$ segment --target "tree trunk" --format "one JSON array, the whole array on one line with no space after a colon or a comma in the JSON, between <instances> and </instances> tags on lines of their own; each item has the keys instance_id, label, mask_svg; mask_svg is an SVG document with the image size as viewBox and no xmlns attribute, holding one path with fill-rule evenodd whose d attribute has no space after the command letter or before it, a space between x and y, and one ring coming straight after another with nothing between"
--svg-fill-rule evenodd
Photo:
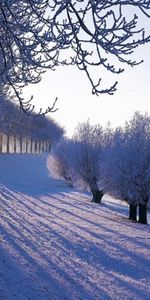
<instances>
[{"instance_id":1,"label":"tree trunk","mask_svg":"<svg viewBox=\"0 0 150 300\"><path fill-rule=\"evenodd\" d=\"M48 147L48 152L52 151L51 150L51 144L49 142Z\"/></svg>"},{"instance_id":2,"label":"tree trunk","mask_svg":"<svg viewBox=\"0 0 150 300\"><path fill-rule=\"evenodd\" d=\"M42 154L44 151L44 141L42 141L42 145L41 150L42 148Z\"/></svg>"},{"instance_id":3,"label":"tree trunk","mask_svg":"<svg viewBox=\"0 0 150 300\"><path fill-rule=\"evenodd\" d=\"M37 141L35 141L34 144L34 153L37 153Z\"/></svg>"},{"instance_id":4,"label":"tree trunk","mask_svg":"<svg viewBox=\"0 0 150 300\"><path fill-rule=\"evenodd\" d=\"M26 138L25 147L25 152L28 153L28 147L29 143L28 142L28 138Z\"/></svg>"},{"instance_id":5,"label":"tree trunk","mask_svg":"<svg viewBox=\"0 0 150 300\"><path fill-rule=\"evenodd\" d=\"M17 141L16 135L14 135L14 153L16 153L17 146L16 143L17 145L16 139Z\"/></svg>"},{"instance_id":6,"label":"tree trunk","mask_svg":"<svg viewBox=\"0 0 150 300\"><path fill-rule=\"evenodd\" d=\"M130 203L129 214L129 219L134 220L132 221L137 221L137 205L131 205Z\"/></svg>"},{"instance_id":7,"label":"tree trunk","mask_svg":"<svg viewBox=\"0 0 150 300\"><path fill-rule=\"evenodd\" d=\"M7 135L7 139L6 146L6 152L9 153L10 151L10 143L9 145L10 141L10 137L8 133Z\"/></svg>"},{"instance_id":8,"label":"tree trunk","mask_svg":"<svg viewBox=\"0 0 150 300\"><path fill-rule=\"evenodd\" d=\"M93 195L92 202L97 203L99 203L100 205L101 201L101 200L104 194L103 190L99 190L98 185L97 179L98 178L94 177L90 180L90 183L89 184L92 195Z\"/></svg>"},{"instance_id":9,"label":"tree trunk","mask_svg":"<svg viewBox=\"0 0 150 300\"><path fill-rule=\"evenodd\" d=\"M147 224L147 203L145 204L139 204L139 223L146 224Z\"/></svg>"},{"instance_id":10,"label":"tree trunk","mask_svg":"<svg viewBox=\"0 0 150 300\"><path fill-rule=\"evenodd\" d=\"M101 201L101 200L103 196L104 195L103 190L99 190L97 189L92 191L93 199L92 197L92 202L97 203L99 203L100 205Z\"/></svg>"},{"instance_id":11,"label":"tree trunk","mask_svg":"<svg viewBox=\"0 0 150 300\"><path fill-rule=\"evenodd\" d=\"M39 152L40 154L42 150L41 149L41 139L39 142Z\"/></svg>"},{"instance_id":12,"label":"tree trunk","mask_svg":"<svg viewBox=\"0 0 150 300\"><path fill-rule=\"evenodd\" d=\"M2 148L3 138L3 134L1 132L0 137L0 153L2 153L2 149L4 148Z\"/></svg>"},{"instance_id":13,"label":"tree trunk","mask_svg":"<svg viewBox=\"0 0 150 300\"><path fill-rule=\"evenodd\" d=\"M31 138L30 143L30 153L33 153L33 140Z\"/></svg>"},{"instance_id":14,"label":"tree trunk","mask_svg":"<svg viewBox=\"0 0 150 300\"><path fill-rule=\"evenodd\" d=\"M22 137L20 137L19 141L20 139L20 153L22 153L23 148L23 144Z\"/></svg>"}]
</instances>

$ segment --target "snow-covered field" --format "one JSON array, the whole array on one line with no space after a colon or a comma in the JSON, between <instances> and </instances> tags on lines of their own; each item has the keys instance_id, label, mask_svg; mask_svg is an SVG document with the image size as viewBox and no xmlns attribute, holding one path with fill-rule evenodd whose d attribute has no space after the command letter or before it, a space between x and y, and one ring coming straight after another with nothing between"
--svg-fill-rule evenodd
<instances>
[{"instance_id":1,"label":"snow-covered field","mask_svg":"<svg viewBox=\"0 0 150 300\"><path fill-rule=\"evenodd\" d=\"M66 186L64 182L50 178L46 166L47 155L5 154L0 156L0 283L0 300L79 300L109 299L118 300L150 300L150 227L128 221L127 216L127 206L121 202L114 200L108 196L104 197L102 206L90 202L90 195L79 192Z\"/></svg>"}]
</instances>

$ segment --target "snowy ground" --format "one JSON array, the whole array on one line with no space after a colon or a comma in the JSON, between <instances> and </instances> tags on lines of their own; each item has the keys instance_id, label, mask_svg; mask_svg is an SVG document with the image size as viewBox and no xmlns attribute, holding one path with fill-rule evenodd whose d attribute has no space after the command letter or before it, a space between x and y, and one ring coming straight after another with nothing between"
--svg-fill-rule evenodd
<instances>
[{"instance_id":1,"label":"snowy ground","mask_svg":"<svg viewBox=\"0 0 150 300\"><path fill-rule=\"evenodd\" d=\"M0 274L0 300L79 300L109 299L118 300L150 300L150 230L149 226L129 222L127 218L127 206L105 196L102 206L90 203L90 196L67 187L63 182L50 178L46 166L46 156L5 154L0 156Z\"/></svg>"}]
</instances>

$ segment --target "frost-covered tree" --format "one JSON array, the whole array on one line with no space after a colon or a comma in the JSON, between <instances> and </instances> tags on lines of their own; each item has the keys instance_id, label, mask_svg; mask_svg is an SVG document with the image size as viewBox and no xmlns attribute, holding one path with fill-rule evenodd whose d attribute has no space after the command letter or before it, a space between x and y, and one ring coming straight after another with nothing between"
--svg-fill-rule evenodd
<instances>
[{"instance_id":1,"label":"frost-covered tree","mask_svg":"<svg viewBox=\"0 0 150 300\"><path fill-rule=\"evenodd\" d=\"M14 152L16 148L16 142L17 136L20 140L20 145L22 145L22 139L25 138L30 139L36 141L47 141L51 146L55 141L59 140L64 133L64 129L59 126L54 120L48 117L44 116L39 116L34 114L32 115L25 114L24 112L19 109L20 108L13 103L15 102L8 101L2 94L0 97L0 133L4 133L7 134L7 143L9 148L9 137L12 136L14 137Z\"/></svg>"},{"instance_id":2,"label":"frost-covered tree","mask_svg":"<svg viewBox=\"0 0 150 300\"><path fill-rule=\"evenodd\" d=\"M76 145L75 150L75 155L76 159L74 167L76 171L80 176L88 185L93 196L92 202L100 203L104 193L102 185L102 175L101 166L103 158L104 142L104 137L103 128L98 125L90 125L89 121L81 123L77 126L73 139Z\"/></svg>"},{"instance_id":3,"label":"frost-covered tree","mask_svg":"<svg viewBox=\"0 0 150 300\"><path fill-rule=\"evenodd\" d=\"M50 167L51 171L54 175L65 179L70 186L73 186L75 178L74 170L73 166L74 164L73 162L75 158L73 148L74 150L74 145L73 141L65 138L62 138L62 139L53 145L51 152L50 159L49 157L50 163Z\"/></svg>"},{"instance_id":4,"label":"frost-covered tree","mask_svg":"<svg viewBox=\"0 0 150 300\"><path fill-rule=\"evenodd\" d=\"M63 1L53 0L20 0L18 6L18 0L0 0L0 55L1 59L0 70L0 78L2 82L13 89L20 102L20 106L25 110L28 111L33 109L30 102L24 102L20 92L21 88L31 83L38 83L41 79L43 72L47 69L55 70L56 67L63 65L76 65L80 70L84 70L92 86L92 93L97 94L104 93L113 94L116 89L116 82L109 87L101 85L101 79L95 82L92 69L94 67L100 67L117 75L123 71L122 64L127 64L133 66L139 63L132 59L132 53L138 46L149 42L150 38L149 34L150 2L146 0L125 0L87 0L78 0L74 1L70 0ZM55 111L54 105L46 110L49 111Z\"/></svg>"},{"instance_id":5,"label":"frost-covered tree","mask_svg":"<svg viewBox=\"0 0 150 300\"><path fill-rule=\"evenodd\" d=\"M30 132L30 134L34 140L41 140L48 141L51 145L55 142L59 140L64 133L64 129L56 123L53 119L49 117L36 115L34 114L29 116L23 113L23 114L26 119L28 123L27 122Z\"/></svg>"},{"instance_id":6,"label":"frost-covered tree","mask_svg":"<svg viewBox=\"0 0 150 300\"><path fill-rule=\"evenodd\" d=\"M113 136L111 146L107 151L106 160L106 179L108 191L112 194L127 201L130 205L129 218L136 221L137 219L137 208L139 205L139 222L146 224L147 222L147 206L150 195L150 118L147 114L143 115L139 113L135 113L131 121L126 123L125 127L122 130L121 128L116 130Z\"/></svg>"},{"instance_id":7,"label":"frost-covered tree","mask_svg":"<svg viewBox=\"0 0 150 300\"><path fill-rule=\"evenodd\" d=\"M26 111L34 109L29 100L25 102L21 95L21 89L30 83L38 83L41 79L42 72L48 68L53 69L56 64L58 54L57 51L57 45L50 33L51 30L48 24L48 17L46 17L46 12L48 8L48 1L43 0L33 1L27 0L19 1L19 5L17 0L2 0L0 3L0 56L1 60L0 69L0 79L6 89L9 88L17 97L20 103L20 107ZM53 105L46 110L49 111L53 111Z\"/></svg>"}]
</instances>

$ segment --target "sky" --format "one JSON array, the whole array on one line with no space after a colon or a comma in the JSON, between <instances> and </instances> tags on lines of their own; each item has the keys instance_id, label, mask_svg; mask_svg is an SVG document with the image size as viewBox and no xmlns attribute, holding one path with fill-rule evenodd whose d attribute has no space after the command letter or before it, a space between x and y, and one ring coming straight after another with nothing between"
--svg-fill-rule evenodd
<instances>
[{"instance_id":1,"label":"sky","mask_svg":"<svg viewBox=\"0 0 150 300\"><path fill-rule=\"evenodd\" d=\"M77 67L60 67L55 71L48 71L43 77L41 82L28 88L27 92L27 96L32 94L34 97L33 103L35 104L37 110L41 107L45 109L49 106L51 106L55 98L58 97L57 105L59 111L49 114L55 121L65 128L67 137L71 137L75 128L79 122L83 122L89 119L92 125L98 123L104 126L106 126L109 121L112 127L116 127L124 124L125 120L129 120L136 111L146 112L150 113L150 60L149 49L150 45L146 45L138 48L138 50L135 54L134 58L139 60L144 59L144 63L133 68L124 65L125 70L122 74L109 78L109 74L103 74L101 68L96 68L94 72L97 76L102 78L104 86L108 87L117 80L118 84L117 90L113 96L107 95L108 94L97 96L91 94L91 86L84 72L77 69Z\"/></svg>"}]
</instances>

